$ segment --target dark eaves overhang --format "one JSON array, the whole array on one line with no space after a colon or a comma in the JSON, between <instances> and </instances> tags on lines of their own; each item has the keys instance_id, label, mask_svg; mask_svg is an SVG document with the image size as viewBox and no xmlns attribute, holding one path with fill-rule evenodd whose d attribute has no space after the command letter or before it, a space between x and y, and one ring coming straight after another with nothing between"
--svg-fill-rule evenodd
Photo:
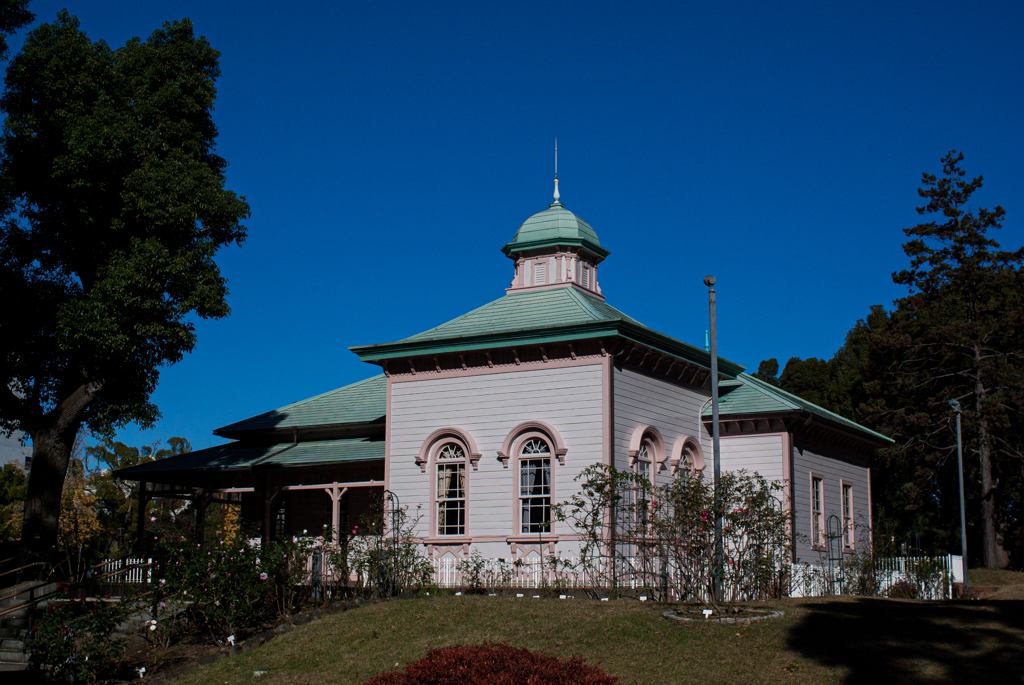
<instances>
[{"instance_id":1,"label":"dark eaves overhang","mask_svg":"<svg viewBox=\"0 0 1024 685\"><path fill-rule=\"evenodd\" d=\"M386 417L382 416L372 422L304 425L298 426L285 423L274 427L234 428L230 425L212 430L216 436L237 440L273 443L284 442L286 438L295 441L303 441L383 435L385 428Z\"/></svg>"},{"instance_id":2,"label":"dark eaves overhang","mask_svg":"<svg viewBox=\"0 0 1024 685\"><path fill-rule=\"evenodd\" d=\"M610 255L610 251L591 241L583 239L558 238L539 240L508 243L500 249L507 256L514 254L525 253L534 250L566 246L578 247L593 253L600 261Z\"/></svg>"},{"instance_id":3,"label":"dark eaves overhang","mask_svg":"<svg viewBox=\"0 0 1024 685\"><path fill-rule=\"evenodd\" d=\"M364 362L379 364L394 359L537 344L537 345L614 336L653 348L661 352L675 356L705 369L710 369L710 354L696 347L623 319L610 319L588 323L513 330L469 336L459 336L422 339L349 347ZM744 371L745 367L719 356L719 373L733 378Z\"/></svg>"}]
</instances>

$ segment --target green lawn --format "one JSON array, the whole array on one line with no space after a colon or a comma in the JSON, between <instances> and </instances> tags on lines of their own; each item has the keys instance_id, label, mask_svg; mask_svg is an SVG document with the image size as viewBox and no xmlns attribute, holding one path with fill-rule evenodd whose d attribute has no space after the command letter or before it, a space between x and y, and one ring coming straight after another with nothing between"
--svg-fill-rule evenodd
<instances>
[{"instance_id":1,"label":"green lawn","mask_svg":"<svg viewBox=\"0 0 1024 685\"><path fill-rule=\"evenodd\" d=\"M744 627L723 625L682 625L662 618L663 606L633 601L608 602L500 597L437 597L383 603L323 618L280 636L257 650L225 659L181 677L176 683L282 685L286 683L360 683L372 675L420 659L430 647L498 640L560 657L579 656L630 683L909 683L1024 682L1024 602L926 602L839 598L771 603L786 612L785 618ZM252 674L257 670L268 672L260 678Z\"/></svg>"},{"instance_id":2,"label":"green lawn","mask_svg":"<svg viewBox=\"0 0 1024 685\"><path fill-rule=\"evenodd\" d=\"M1024 585L1024 573L1017 572L999 569L976 568L968 570L968 577L970 585L985 586L997 586Z\"/></svg>"}]
</instances>

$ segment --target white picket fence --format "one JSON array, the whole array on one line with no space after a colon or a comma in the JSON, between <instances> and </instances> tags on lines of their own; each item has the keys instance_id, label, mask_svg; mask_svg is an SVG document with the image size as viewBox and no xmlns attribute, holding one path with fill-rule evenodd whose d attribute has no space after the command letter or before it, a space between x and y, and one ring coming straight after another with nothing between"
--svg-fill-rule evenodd
<instances>
[{"instance_id":1,"label":"white picket fence","mask_svg":"<svg viewBox=\"0 0 1024 685\"><path fill-rule=\"evenodd\" d=\"M938 599L951 598L954 584L963 582L962 557L953 554L937 557L899 557L876 560L874 572L878 595L886 595L898 582L909 583L917 587L918 596L923 599ZM511 563L496 559L484 560L480 576L483 585L488 588L591 587L595 585L593 575L578 568L577 558L559 558L556 563L546 557L543 561L534 559ZM839 569L830 569L810 564L795 564L790 569L789 595L795 597L818 597L853 593L856 580ZM644 560L638 557L627 557L619 560L620 566L615 575L615 587L620 588L643 588L659 583L657 569L643 569ZM438 587L448 588L467 587L471 582L457 558L446 557L431 560L434 570L434 581ZM932 574L929 583L920 579L926 565L939 568L938 574ZM610 587L607 573L602 575L600 587Z\"/></svg>"},{"instance_id":2,"label":"white picket fence","mask_svg":"<svg viewBox=\"0 0 1024 685\"><path fill-rule=\"evenodd\" d=\"M580 567L579 559L572 557L544 557L543 560L534 558L512 562L496 559L486 559L479 577L484 586L490 588L590 587L594 585L593 573ZM619 566L615 575L615 588L641 588L650 585L653 574L649 569L645 574L642 570L644 560L639 557L626 557L618 560ZM467 586L472 582L460 566L459 560L449 557L430 560L434 568L434 581L438 587L450 588ZM610 582L601 582L601 587L610 586Z\"/></svg>"},{"instance_id":3,"label":"white picket fence","mask_svg":"<svg viewBox=\"0 0 1024 685\"><path fill-rule=\"evenodd\" d=\"M139 558L107 559L93 569L94 577L100 578L102 582L114 583L143 584L152 583L152 567L146 564L151 564L152 558ZM117 573L123 569L123 572Z\"/></svg>"},{"instance_id":4,"label":"white picket fence","mask_svg":"<svg viewBox=\"0 0 1024 685\"><path fill-rule=\"evenodd\" d=\"M874 581L877 585L877 594L885 596L899 583L909 584L917 588L918 597L922 599L948 599L953 597L953 588L956 583L963 583L962 555L945 555L940 556L907 556L877 559L874 565ZM795 564L791 570L791 597L818 597L847 594L852 594L858 581L852 571L812 564ZM925 573L937 568L938 573Z\"/></svg>"}]
</instances>

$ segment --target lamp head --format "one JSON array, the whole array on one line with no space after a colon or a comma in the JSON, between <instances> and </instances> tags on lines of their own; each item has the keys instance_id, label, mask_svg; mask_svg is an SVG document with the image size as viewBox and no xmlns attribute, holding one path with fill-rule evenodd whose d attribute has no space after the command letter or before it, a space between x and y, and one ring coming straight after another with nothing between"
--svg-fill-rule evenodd
<instances>
[{"instance_id":1,"label":"lamp head","mask_svg":"<svg viewBox=\"0 0 1024 685\"><path fill-rule=\"evenodd\" d=\"M959 401L955 399L950 399L952 400L948 400L948 403L954 412L961 413L961 407Z\"/></svg>"},{"instance_id":2,"label":"lamp head","mask_svg":"<svg viewBox=\"0 0 1024 685\"><path fill-rule=\"evenodd\" d=\"M707 275L703 280L703 282L706 286L711 287L715 286L716 280L713 275Z\"/></svg>"}]
</instances>

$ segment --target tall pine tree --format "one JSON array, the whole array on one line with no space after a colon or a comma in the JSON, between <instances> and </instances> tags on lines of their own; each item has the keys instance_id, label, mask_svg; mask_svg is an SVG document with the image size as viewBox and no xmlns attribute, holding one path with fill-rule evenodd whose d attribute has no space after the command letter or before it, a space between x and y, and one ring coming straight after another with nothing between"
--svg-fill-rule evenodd
<instances>
[{"instance_id":1,"label":"tall pine tree","mask_svg":"<svg viewBox=\"0 0 1024 685\"><path fill-rule=\"evenodd\" d=\"M899 396L911 409L889 406L889 410L915 416L903 430L911 441L908 447L939 455L951 454L953 449L941 428L949 415L948 400L958 400L962 407L966 456L978 467L977 489L981 499L981 558L986 567L1004 567L1008 562L1004 541L1015 508L1016 491L1008 483L1021 468L1021 388L1024 384L1024 348L1021 323L1024 316L1021 275L1024 248L1004 252L989 233L1000 228L1006 211L999 205L992 209L971 206L971 196L982 187L982 176L969 180L959 165L964 156L954 150L942 158L942 176L924 173L918 195L926 201L917 211L931 220L903 230L910 240L903 246L911 267L893 274L893 282L906 286L911 294L899 301L891 319L891 332L882 349L889 355L887 394Z\"/></svg>"}]
</instances>

